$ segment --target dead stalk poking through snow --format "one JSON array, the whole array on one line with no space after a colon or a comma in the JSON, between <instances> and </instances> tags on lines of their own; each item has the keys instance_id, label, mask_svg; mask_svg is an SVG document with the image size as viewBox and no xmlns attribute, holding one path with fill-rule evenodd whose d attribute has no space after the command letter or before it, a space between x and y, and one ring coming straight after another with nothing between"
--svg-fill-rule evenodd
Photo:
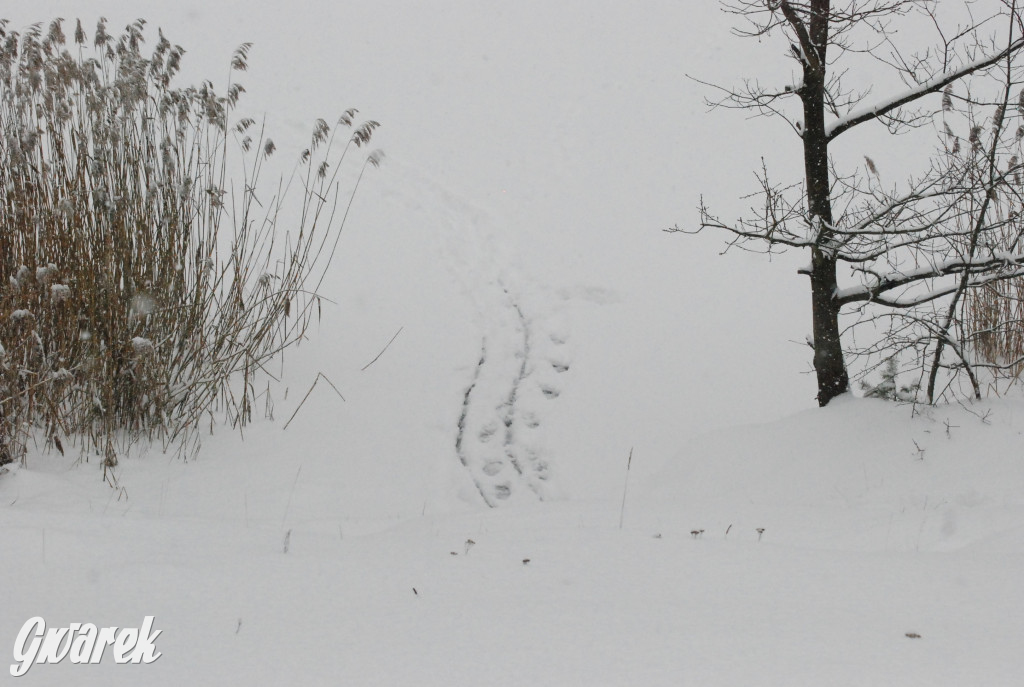
<instances>
[{"instance_id":1,"label":"dead stalk poking through snow","mask_svg":"<svg viewBox=\"0 0 1024 687\"><path fill-rule=\"evenodd\" d=\"M627 462L627 468L624 486L622 502L620 509L619 529L622 529L624 518L624 511L626 502L631 464L633 452L633 448L631 446Z\"/></svg>"}]
</instances>

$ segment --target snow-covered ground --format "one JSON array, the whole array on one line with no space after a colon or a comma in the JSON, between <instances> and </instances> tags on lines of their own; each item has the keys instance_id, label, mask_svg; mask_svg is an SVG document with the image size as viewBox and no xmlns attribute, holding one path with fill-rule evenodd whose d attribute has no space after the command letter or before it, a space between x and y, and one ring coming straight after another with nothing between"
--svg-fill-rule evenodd
<instances>
[{"instance_id":1,"label":"snow-covered ground","mask_svg":"<svg viewBox=\"0 0 1024 687\"><path fill-rule=\"evenodd\" d=\"M313 120L355 106L384 125L375 141L389 157L363 182L325 288L324 317L312 339L286 355L283 384L271 388L274 420L259 420L243 436L220 427L188 464L152 449L121 461L116 490L103 483L99 466L38 454L0 478L0 664L26 620L40 615L51 625L135 626L154 615L162 658L150 665L35 665L23 684L382 685L1013 685L1021 683L1024 630L1024 463L1020 459L1024 403L1004 400L913 414L909 407L849 398L818 411L803 336L809 327L806 284L794 273L801 257L720 256L719 238L664 235L664 226L692 223L700 193L730 215L762 154L784 173L800 169L780 128L705 111L702 89L684 74L731 83L753 62L770 74L778 51L732 39L715 3L389 1L268 6L223 2L40 2L7 10L16 27L55 16L109 19L113 29L141 15L187 48L186 78L218 80L235 45L254 40L244 108L266 113L281 155L297 154ZM338 387L344 401L321 381L286 430L282 428L320 373Z\"/></svg>"}]
</instances>

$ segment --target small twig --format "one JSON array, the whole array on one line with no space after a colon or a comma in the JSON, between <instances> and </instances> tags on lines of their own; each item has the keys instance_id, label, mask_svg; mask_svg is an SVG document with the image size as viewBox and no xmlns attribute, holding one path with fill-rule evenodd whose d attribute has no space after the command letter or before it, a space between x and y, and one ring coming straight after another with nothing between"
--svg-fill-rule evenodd
<instances>
[{"instance_id":1,"label":"small twig","mask_svg":"<svg viewBox=\"0 0 1024 687\"><path fill-rule=\"evenodd\" d=\"M914 445L918 456L918 460L923 460L925 451L915 440L911 440Z\"/></svg>"},{"instance_id":2,"label":"small twig","mask_svg":"<svg viewBox=\"0 0 1024 687\"><path fill-rule=\"evenodd\" d=\"M286 430L292 421L304 404L312 392L320 378L323 378L334 390L343 401L347 401L344 397L333 383L320 371L311 386L297 408L296 409L285 424L282 430Z\"/></svg>"},{"instance_id":3,"label":"small twig","mask_svg":"<svg viewBox=\"0 0 1024 687\"><path fill-rule=\"evenodd\" d=\"M325 380L332 388L335 392L342 400L347 402L343 395L341 393L331 380L321 373L318 373L319 376L325 379Z\"/></svg>"},{"instance_id":4,"label":"small twig","mask_svg":"<svg viewBox=\"0 0 1024 687\"><path fill-rule=\"evenodd\" d=\"M620 512L620 516L619 529L621 530L623 526L624 515L624 511L626 503L629 477L633 452L633 448L631 447L627 463L627 471L624 486L623 497Z\"/></svg>"},{"instance_id":5,"label":"small twig","mask_svg":"<svg viewBox=\"0 0 1024 687\"><path fill-rule=\"evenodd\" d=\"M992 412L991 408L988 409L983 413L975 411L970 408L961 400L957 399L957 404L967 412L976 417L984 424L987 425L991 424L990 419Z\"/></svg>"},{"instance_id":6,"label":"small twig","mask_svg":"<svg viewBox=\"0 0 1024 687\"><path fill-rule=\"evenodd\" d=\"M368 363L360 370L365 371L369 367L378 360L389 347L402 331L404 329L404 325L398 329L398 330L379 353Z\"/></svg>"}]
</instances>

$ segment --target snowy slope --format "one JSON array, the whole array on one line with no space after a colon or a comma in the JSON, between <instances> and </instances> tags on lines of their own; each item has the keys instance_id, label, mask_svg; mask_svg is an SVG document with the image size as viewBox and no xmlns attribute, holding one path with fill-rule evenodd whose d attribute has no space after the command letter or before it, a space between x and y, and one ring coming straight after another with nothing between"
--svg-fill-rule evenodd
<instances>
[{"instance_id":1,"label":"snowy slope","mask_svg":"<svg viewBox=\"0 0 1024 687\"><path fill-rule=\"evenodd\" d=\"M334 488L358 461L306 459L278 452L264 436L250 437L245 454L222 443L188 466L149 456L126 462L123 479L127 498L98 483L92 471L15 470L1 481L5 551L4 632L12 636L22 620L38 613L57 625L83 619L126 626L156 614L163 657L151 666L35 666L25 684L181 684L315 684L790 685L794 684L1013 685L1019 673L1021 574L1024 569L1024 476L1014 446L1019 444L1021 403L992 403L987 425L960 408L932 418L908 419L908 409L860 400L776 422L696 439L656 478L631 483L622 530L618 499L549 502L445 514L360 515ZM825 457L813 456L826 441L838 447Z\"/></svg>"},{"instance_id":2,"label":"snowy slope","mask_svg":"<svg viewBox=\"0 0 1024 687\"><path fill-rule=\"evenodd\" d=\"M259 420L243 437L219 427L189 464L151 450L121 461L116 490L101 482L99 466L36 454L0 481L0 659L27 618L128 626L155 614L163 658L150 666L35 666L23 684L692 685L1014 685L1021 667L1024 476L1018 457L1024 407L1010 400L911 418L911 408L854 400L817 411L803 338L809 323L799 257L725 256L716 237L669 237L660 228L691 221L701 191L729 216L760 155L800 172L776 130L704 112L702 89L683 75L732 82L751 60L771 74L773 52L732 40L715 3L471 2L315 2L296 7L227 2L39 2L9 10L15 25L56 16L106 15L114 28L142 15L189 49L186 77L218 79L235 44L254 40L245 104L267 116L282 158L301 149L312 121L353 106L384 124L376 141L389 156L363 183L326 283L323 318L310 340L286 355L282 383L270 388L272 419Z\"/></svg>"}]
</instances>

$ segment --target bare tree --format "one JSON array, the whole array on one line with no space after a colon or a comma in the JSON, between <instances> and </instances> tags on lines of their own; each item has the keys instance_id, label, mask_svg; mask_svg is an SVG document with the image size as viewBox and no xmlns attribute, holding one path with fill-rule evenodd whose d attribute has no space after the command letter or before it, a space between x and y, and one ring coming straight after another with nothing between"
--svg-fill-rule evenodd
<instances>
[{"instance_id":1,"label":"bare tree","mask_svg":"<svg viewBox=\"0 0 1024 687\"><path fill-rule=\"evenodd\" d=\"M968 22L952 29L945 28L935 0L733 0L722 3L724 10L739 17L738 35L760 39L770 36L788 40L788 54L799 66L798 82L773 89L750 80L738 88L713 87L722 95L710 104L783 119L803 146L803 183L776 184L764 165L758 173L758 200L749 217L724 222L701 201L698 229L671 228L688 234L714 228L728 233L728 245L766 253L795 248L810 251L810 264L799 271L810 279L814 336L809 337L821 406L850 389L840 314L854 313L855 322L886 326L880 338L859 352L893 355L906 348L915 350L932 401L941 371L965 372L973 395L981 394L971 351L972 333L965 331L961 314L968 291L1024 275L1020 187L1024 105L1017 55L1024 46L1024 24L1016 0L960 3ZM841 167L829 152L832 142L855 127L874 122L894 134L935 125L938 143L930 165L897 187L885 188L873 160L867 156L852 169ZM896 27L904 22L934 29L936 43L921 54L896 44ZM903 81L896 93L878 100L849 84L877 72L877 66Z\"/></svg>"}]
</instances>

